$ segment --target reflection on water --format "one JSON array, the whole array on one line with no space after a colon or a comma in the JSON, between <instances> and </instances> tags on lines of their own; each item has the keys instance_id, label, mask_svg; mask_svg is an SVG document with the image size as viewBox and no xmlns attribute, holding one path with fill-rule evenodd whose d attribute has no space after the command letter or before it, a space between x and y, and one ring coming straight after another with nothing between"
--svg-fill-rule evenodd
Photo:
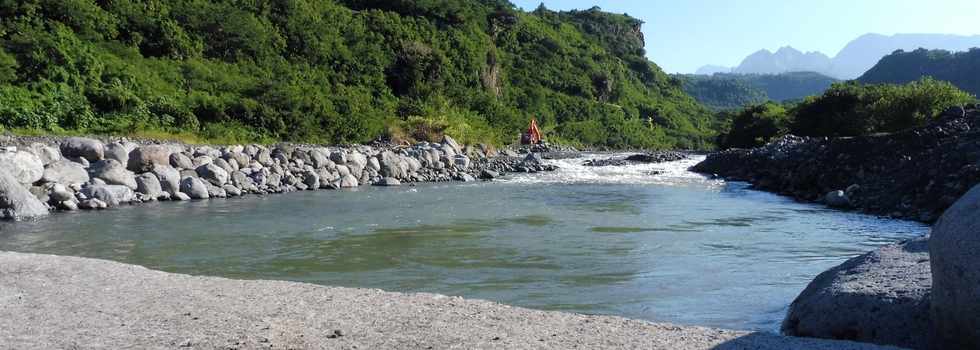
<instances>
[{"instance_id":1,"label":"reflection on water","mask_svg":"<svg viewBox=\"0 0 980 350\"><path fill-rule=\"evenodd\" d=\"M559 161L563 169L551 174L517 176L495 183L444 184L350 191L315 192L219 201L147 204L95 213L60 214L41 221L0 224L0 250L64 254L110 259L175 272L243 278L278 279L398 291L431 292L485 299L534 308L617 315L651 320L742 329L775 329L789 303L817 273L876 246L926 233L926 226L828 210L706 178L683 170L697 160L665 164L602 168L581 167L575 159Z\"/></svg>"}]
</instances>

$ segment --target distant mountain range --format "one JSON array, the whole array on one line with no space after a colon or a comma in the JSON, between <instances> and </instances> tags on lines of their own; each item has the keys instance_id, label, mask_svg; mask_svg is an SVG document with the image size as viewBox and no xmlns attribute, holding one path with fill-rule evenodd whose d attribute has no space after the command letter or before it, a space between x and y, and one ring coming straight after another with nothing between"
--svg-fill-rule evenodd
<instances>
[{"instance_id":1,"label":"distant mountain range","mask_svg":"<svg viewBox=\"0 0 980 350\"><path fill-rule=\"evenodd\" d=\"M679 80L684 91L706 106L714 110L722 110L735 109L771 100L779 102L802 99L808 96L821 94L838 80L817 73L809 72L792 72L779 74L743 74L721 73L710 75L671 75Z\"/></svg>"},{"instance_id":2,"label":"distant mountain range","mask_svg":"<svg viewBox=\"0 0 980 350\"><path fill-rule=\"evenodd\" d=\"M802 52L788 46L779 49L775 53L765 49L755 52L744 59L738 67L730 68L718 66L705 66L698 70L697 74L731 73L752 74L775 74L799 71L812 71L840 79L854 79L862 75L872 67L883 57L897 50L913 51L919 48L964 51L974 47L980 47L980 35L968 36L940 34L899 34L888 36L877 34L866 34L850 42L833 58L819 52Z\"/></svg>"}]
</instances>

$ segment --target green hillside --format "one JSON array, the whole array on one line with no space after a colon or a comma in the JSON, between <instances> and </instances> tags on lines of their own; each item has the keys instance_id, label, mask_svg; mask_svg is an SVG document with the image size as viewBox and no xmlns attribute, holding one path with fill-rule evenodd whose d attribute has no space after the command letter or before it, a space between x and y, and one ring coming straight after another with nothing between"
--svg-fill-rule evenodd
<instances>
[{"instance_id":1,"label":"green hillside","mask_svg":"<svg viewBox=\"0 0 980 350\"><path fill-rule=\"evenodd\" d=\"M920 49L909 52L899 50L881 59L878 64L861 76L858 80L864 83L905 83L917 80L926 76L949 82L961 89L976 96L980 96L980 48L975 48L968 51L954 53L943 50L932 50Z\"/></svg>"},{"instance_id":2,"label":"green hillside","mask_svg":"<svg viewBox=\"0 0 980 350\"><path fill-rule=\"evenodd\" d=\"M727 110L739 108L768 101L782 102L802 99L808 96L819 95L838 80L815 72L791 72L779 74L715 74L710 76L704 75L680 75L674 76L682 81L684 90L700 102L715 110Z\"/></svg>"},{"instance_id":3,"label":"green hillside","mask_svg":"<svg viewBox=\"0 0 980 350\"><path fill-rule=\"evenodd\" d=\"M559 13L542 8L524 13L505 0L306 0L284 1L262 0L112 0L29 0L0 2L0 126L20 132L95 133L170 135L214 141L284 140L312 142L362 142L384 137L400 140L434 138L444 131L467 141L510 143L533 116L539 119L547 137L568 142L625 147L707 147L712 137L712 115L681 90L678 83L645 58L639 20L594 9Z\"/></svg>"}]
</instances>

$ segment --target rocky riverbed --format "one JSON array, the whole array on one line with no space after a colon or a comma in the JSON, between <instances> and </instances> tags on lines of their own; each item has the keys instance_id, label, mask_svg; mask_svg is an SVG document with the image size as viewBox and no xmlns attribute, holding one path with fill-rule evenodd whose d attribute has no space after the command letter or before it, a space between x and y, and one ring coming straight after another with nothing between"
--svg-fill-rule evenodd
<instances>
[{"instance_id":1,"label":"rocky riverbed","mask_svg":"<svg viewBox=\"0 0 980 350\"><path fill-rule=\"evenodd\" d=\"M980 181L980 111L971 107L950 109L937 121L927 126L892 134L842 138L809 138L786 136L763 147L752 149L733 149L709 155L706 160L694 167L695 171L752 183L758 189L771 191L808 201L819 201L835 207L856 209L870 213L927 222L933 222L964 193Z\"/></svg>"},{"instance_id":2,"label":"rocky riverbed","mask_svg":"<svg viewBox=\"0 0 980 350\"><path fill-rule=\"evenodd\" d=\"M13 219L43 216L55 210L103 209L124 204L168 200L199 200L311 190L352 188L366 185L391 186L419 182L491 180L509 172L533 172L553 170L553 166L545 164L537 153L522 154L508 149L500 154L483 145L462 146L447 135L441 143L422 142L411 146L380 145L327 146L282 144L272 146L254 145L209 146L116 139L37 137L9 137L0 138L0 219Z\"/></svg>"},{"instance_id":3,"label":"rocky riverbed","mask_svg":"<svg viewBox=\"0 0 980 350\"><path fill-rule=\"evenodd\" d=\"M895 349L851 342L787 337L772 334L659 324L608 316L595 316L531 310L488 302L429 294L403 294L364 289L336 288L282 281L246 281L209 277L198 277L154 271L137 266L84 258L0 252L0 347L16 349L92 348L189 349L601 349Z\"/></svg>"}]
</instances>

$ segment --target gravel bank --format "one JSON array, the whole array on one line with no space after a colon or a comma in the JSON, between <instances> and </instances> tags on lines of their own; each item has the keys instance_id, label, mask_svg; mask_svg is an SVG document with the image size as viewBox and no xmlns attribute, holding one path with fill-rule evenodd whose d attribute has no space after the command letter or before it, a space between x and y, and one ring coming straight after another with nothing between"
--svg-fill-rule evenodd
<instances>
[{"instance_id":1,"label":"gravel bank","mask_svg":"<svg viewBox=\"0 0 980 350\"><path fill-rule=\"evenodd\" d=\"M577 349L622 348L664 349L888 349L859 343L785 337L776 335L650 323L622 318L529 310L489 302L426 294L402 294L374 290L325 287L299 283L275 281L248 281L181 275L155 271L137 266L85 258L0 252L0 348L11 349L216 349L526 349Z\"/></svg>"}]
</instances>

